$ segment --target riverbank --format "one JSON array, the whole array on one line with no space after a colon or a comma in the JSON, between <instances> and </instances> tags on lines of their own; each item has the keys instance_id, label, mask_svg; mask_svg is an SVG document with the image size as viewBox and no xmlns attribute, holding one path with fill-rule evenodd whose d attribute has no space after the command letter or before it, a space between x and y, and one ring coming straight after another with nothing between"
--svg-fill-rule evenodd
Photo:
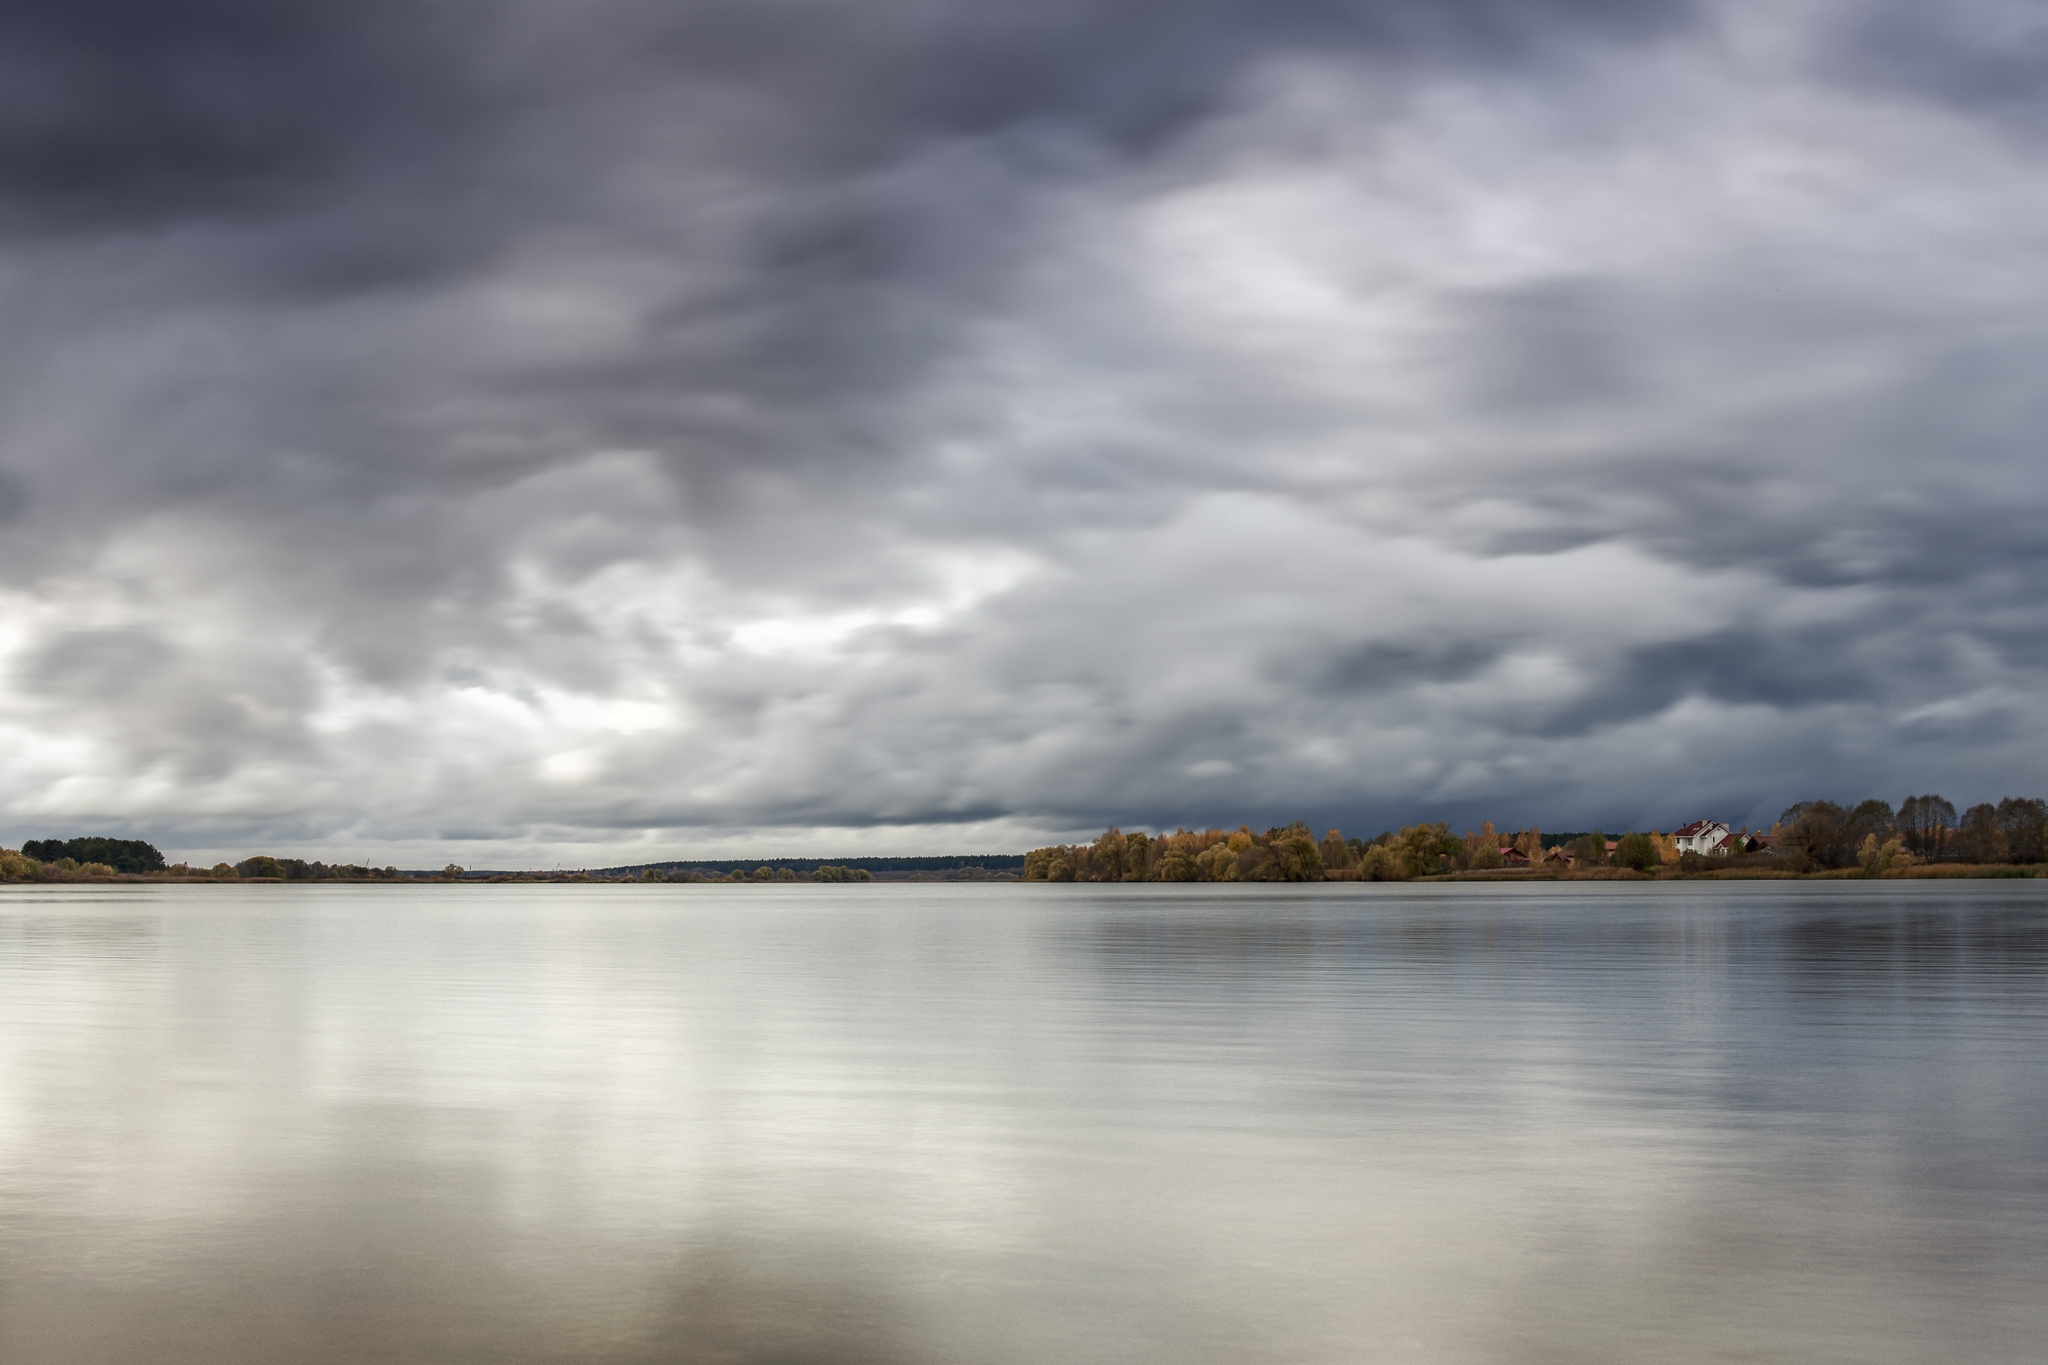
<instances>
[{"instance_id":1,"label":"riverbank","mask_svg":"<svg viewBox=\"0 0 2048 1365\"><path fill-rule=\"evenodd\" d=\"M1803 874L1773 868L1737 868L1687 872L1671 867L1645 872L1627 868L1604 867L1580 870L1526 869L1470 870L1399 879L1414 883L1473 882L1505 883L1528 882L1807 881L1819 880L2032 879L2048 877L2048 865L1988 864L1923 864L1871 876L1856 868L1822 870ZM33 878L0 879L0 884L37 885L305 885L412 886L462 884L582 884L645 885L649 878L578 873L405 874L395 878L345 878L213 877L200 875L55 873ZM875 879L879 883L950 882L1022 882L1013 876L967 877L912 873ZM788 878L666 878L669 884L699 885L780 884L821 879L805 876ZM1352 871L1323 873L1323 881L1352 882L1365 880Z\"/></svg>"},{"instance_id":2,"label":"riverbank","mask_svg":"<svg viewBox=\"0 0 2048 1365\"><path fill-rule=\"evenodd\" d=\"M1920 864L1871 876L1857 868L1828 869L1805 873L1773 868L1732 868L1688 872L1675 868L1660 868L1650 871L1608 867L1578 870L1526 869L1475 870L1427 875L1408 880L1419 882L1613 881L1846 880L1958 879L1981 878L2031 879L2048 876L2048 864ZM1326 880L1358 880L1340 873L1325 873Z\"/></svg>"}]
</instances>

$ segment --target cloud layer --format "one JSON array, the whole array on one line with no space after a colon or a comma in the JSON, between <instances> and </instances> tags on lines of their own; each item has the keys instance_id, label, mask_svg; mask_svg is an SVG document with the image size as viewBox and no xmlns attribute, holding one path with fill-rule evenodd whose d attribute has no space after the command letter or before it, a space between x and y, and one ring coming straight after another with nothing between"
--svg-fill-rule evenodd
<instances>
[{"instance_id":1,"label":"cloud layer","mask_svg":"<svg viewBox=\"0 0 2048 1365\"><path fill-rule=\"evenodd\" d=\"M1791 799L1939 789L1962 801L2048 788L2042 769L2048 317L2048 30L2027 5L1553 3L657 4L36 4L0 16L0 768L12 839L86 828L143 832L179 852L273 848L482 863L688 854L1010 847L1090 826L1307 818L1365 831L1423 816L1571 826L1766 819Z\"/></svg>"}]
</instances>

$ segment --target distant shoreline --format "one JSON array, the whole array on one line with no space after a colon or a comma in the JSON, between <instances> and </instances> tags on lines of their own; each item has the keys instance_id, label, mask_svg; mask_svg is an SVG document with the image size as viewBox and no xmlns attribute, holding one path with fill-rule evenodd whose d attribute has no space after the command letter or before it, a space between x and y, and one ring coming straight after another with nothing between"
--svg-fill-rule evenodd
<instances>
[{"instance_id":1,"label":"distant shoreline","mask_svg":"<svg viewBox=\"0 0 2048 1365\"><path fill-rule=\"evenodd\" d=\"M1625 868L1602 868L1579 871L1499 869L1441 873L1376 883L1389 886L1429 883L1481 883L1496 884L1576 882L1823 881L2007 879L2048 879L2048 864L1922 864L1872 875L1857 869L1834 869L1802 873L1768 868L1737 868L1688 872L1671 867L1647 873ZM4 881L0 885L297 886L578 885L642 886L647 885L757 886L848 883L810 877L752 877L649 880L638 876L594 873L464 873L460 876L408 874L395 878L324 877L314 878L176 876L160 874L61 874ZM1094 887L1165 885L1300 886L1306 882L1163 883L1084 882L1080 883L1028 882L1016 875L949 875L932 872L916 872L855 879L873 885L946 884L1084 885ZM1369 883L1354 873L1335 870L1315 879L1326 883Z\"/></svg>"},{"instance_id":2,"label":"distant shoreline","mask_svg":"<svg viewBox=\"0 0 2048 1365\"><path fill-rule=\"evenodd\" d=\"M1934 863L1890 870L1873 875L1858 868L1829 869L1803 873L1771 868L1731 868L1690 872L1669 868L1647 873L1625 868L1602 868L1583 871L1519 870L1485 870L1432 874L1408 880L1418 882L1691 881L1837 881L1997 878L2018 879L2048 877L2048 864L1992 864ZM1325 873L1325 880L1358 880L1339 873Z\"/></svg>"}]
</instances>

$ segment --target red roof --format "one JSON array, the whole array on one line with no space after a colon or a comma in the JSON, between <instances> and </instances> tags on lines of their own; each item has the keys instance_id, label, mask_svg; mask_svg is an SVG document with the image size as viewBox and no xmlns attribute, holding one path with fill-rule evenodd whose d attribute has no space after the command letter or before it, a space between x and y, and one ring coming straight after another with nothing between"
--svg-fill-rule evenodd
<instances>
[{"instance_id":1,"label":"red roof","mask_svg":"<svg viewBox=\"0 0 2048 1365\"><path fill-rule=\"evenodd\" d=\"M1675 831L1672 837L1679 838L1697 835L1703 833L1708 829L1721 823L1717 821L1707 820L1697 820Z\"/></svg>"}]
</instances>

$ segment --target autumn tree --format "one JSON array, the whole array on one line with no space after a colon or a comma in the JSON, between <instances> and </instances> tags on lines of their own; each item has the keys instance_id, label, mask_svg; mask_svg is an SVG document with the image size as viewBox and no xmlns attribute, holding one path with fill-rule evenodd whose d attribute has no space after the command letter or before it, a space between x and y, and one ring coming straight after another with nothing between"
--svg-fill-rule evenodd
<instances>
[{"instance_id":1,"label":"autumn tree","mask_svg":"<svg viewBox=\"0 0 2048 1365\"><path fill-rule=\"evenodd\" d=\"M1429 875L1451 860L1462 847L1462 842L1444 822L1406 826L1395 835L1392 847L1404 875L1410 877Z\"/></svg>"},{"instance_id":2,"label":"autumn tree","mask_svg":"<svg viewBox=\"0 0 2048 1365\"><path fill-rule=\"evenodd\" d=\"M1140 832L1127 836L1122 866L1123 872L1122 880L1132 882L1145 881L1148 875L1152 840L1145 834Z\"/></svg>"},{"instance_id":3,"label":"autumn tree","mask_svg":"<svg viewBox=\"0 0 2048 1365\"><path fill-rule=\"evenodd\" d=\"M1928 794L1908 798L1901 803L1896 816L1897 827L1909 847L1922 858L1938 859L1946 853L1950 836L1957 823L1956 810L1952 803L1938 795Z\"/></svg>"},{"instance_id":4,"label":"autumn tree","mask_svg":"<svg viewBox=\"0 0 2048 1365\"><path fill-rule=\"evenodd\" d=\"M1324 870L1350 870L1357 866L1357 856L1350 844L1344 839L1339 830L1333 828L1327 832L1319 850Z\"/></svg>"},{"instance_id":5,"label":"autumn tree","mask_svg":"<svg viewBox=\"0 0 2048 1365\"><path fill-rule=\"evenodd\" d=\"M1897 832L1896 815L1891 805L1883 800L1872 798L1858 803L1845 817L1842 823L1842 844L1858 850L1870 836L1875 835L1880 847Z\"/></svg>"},{"instance_id":6,"label":"autumn tree","mask_svg":"<svg viewBox=\"0 0 2048 1365\"><path fill-rule=\"evenodd\" d=\"M1358 869L1362 880L1375 881L1391 881L1404 879L1405 874L1399 859L1390 845L1376 843L1366 847L1360 855Z\"/></svg>"},{"instance_id":7,"label":"autumn tree","mask_svg":"<svg viewBox=\"0 0 2048 1365\"><path fill-rule=\"evenodd\" d=\"M1271 881L1302 881L1322 879L1323 865L1318 845L1305 824L1298 822L1285 827L1269 830L1260 851L1259 864L1260 879Z\"/></svg>"},{"instance_id":8,"label":"autumn tree","mask_svg":"<svg viewBox=\"0 0 2048 1365\"><path fill-rule=\"evenodd\" d=\"M1814 866L1831 868L1845 865L1855 852L1855 846L1844 847L1844 825L1849 813L1836 803L1823 800L1800 802L1786 809L1776 827L1774 845L1784 851L1795 870L1802 871Z\"/></svg>"},{"instance_id":9,"label":"autumn tree","mask_svg":"<svg viewBox=\"0 0 2048 1365\"><path fill-rule=\"evenodd\" d=\"M2000 801L1996 809L1997 823L2006 840L2009 857L2015 862L2038 863L2048 859L2048 803L2036 798L2008 798Z\"/></svg>"},{"instance_id":10,"label":"autumn tree","mask_svg":"<svg viewBox=\"0 0 2048 1365\"><path fill-rule=\"evenodd\" d=\"M1611 859L1615 865L1645 872L1662 864L1661 855L1654 840L1645 832L1632 832L1621 837Z\"/></svg>"},{"instance_id":11,"label":"autumn tree","mask_svg":"<svg viewBox=\"0 0 2048 1365\"><path fill-rule=\"evenodd\" d=\"M1122 880L1126 854L1128 849L1128 840L1116 826L1110 826L1095 842L1089 851L1089 857L1091 879ZM1082 869L1077 867L1077 880Z\"/></svg>"},{"instance_id":12,"label":"autumn tree","mask_svg":"<svg viewBox=\"0 0 2048 1365\"><path fill-rule=\"evenodd\" d=\"M871 882L874 878L868 869L842 865L821 865L811 873L812 880L821 882L842 883ZM1044 866L1041 860L1038 877L1032 879L1044 880ZM1031 876L1029 866L1032 855L1027 855L1027 879ZM1045 853L1053 850L1038 850L1037 853Z\"/></svg>"},{"instance_id":13,"label":"autumn tree","mask_svg":"<svg viewBox=\"0 0 2048 1365\"><path fill-rule=\"evenodd\" d=\"M1880 845L1878 834L1873 832L1866 835L1857 855L1857 860L1867 876L1880 876L1895 869L1911 865L1916 860L1911 851L1905 848L1901 837L1894 833Z\"/></svg>"},{"instance_id":14,"label":"autumn tree","mask_svg":"<svg viewBox=\"0 0 2048 1365\"><path fill-rule=\"evenodd\" d=\"M1955 855L1966 862L1989 863L2005 862L2009 856L2007 838L1998 816L1997 806L1987 803L1980 803L1967 809L1958 820L1953 840Z\"/></svg>"},{"instance_id":15,"label":"autumn tree","mask_svg":"<svg viewBox=\"0 0 2048 1365\"><path fill-rule=\"evenodd\" d=\"M1222 882L1242 880L1242 871L1237 853L1226 840L1213 845L1195 860L1204 880Z\"/></svg>"}]
</instances>

